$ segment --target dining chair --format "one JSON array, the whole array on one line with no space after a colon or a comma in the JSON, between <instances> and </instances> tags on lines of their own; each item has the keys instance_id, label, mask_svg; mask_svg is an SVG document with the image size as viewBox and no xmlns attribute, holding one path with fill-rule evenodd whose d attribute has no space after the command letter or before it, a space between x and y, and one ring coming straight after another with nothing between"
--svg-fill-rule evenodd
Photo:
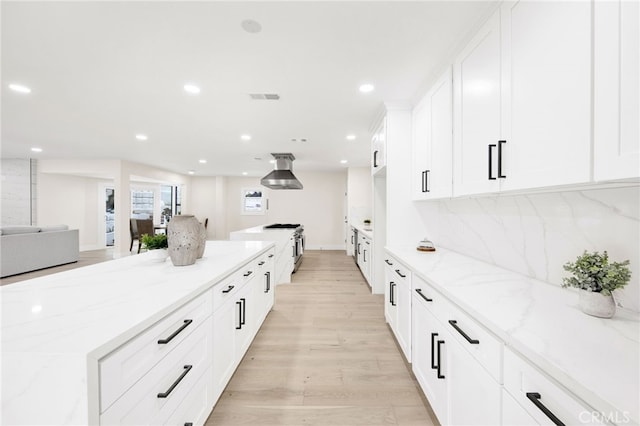
<instances>
[{"instance_id":1,"label":"dining chair","mask_svg":"<svg viewBox=\"0 0 640 426\"><path fill-rule=\"evenodd\" d=\"M154 225L152 219L137 219L137 229L139 237L138 238L139 243L138 248L138 252L139 254L142 244L141 240L142 236L146 234L152 236L154 235Z\"/></svg>"},{"instance_id":2,"label":"dining chair","mask_svg":"<svg viewBox=\"0 0 640 426\"><path fill-rule=\"evenodd\" d=\"M132 251L134 240L137 240L140 245L139 236L137 225L137 219L133 218L130 218L130 251Z\"/></svg>"}]
</instances>

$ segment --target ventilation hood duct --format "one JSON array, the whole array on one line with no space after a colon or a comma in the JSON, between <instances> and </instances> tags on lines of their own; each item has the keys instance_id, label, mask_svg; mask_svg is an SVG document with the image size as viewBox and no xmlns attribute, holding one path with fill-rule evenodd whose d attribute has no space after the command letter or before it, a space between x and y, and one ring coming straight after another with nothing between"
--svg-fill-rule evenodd
<instances>
[{"instance_id":1,"label":"ventilation hood duct","mask_svg":"<svg viewBox=\"0 0 640 426\"><path fill-rule=\"evenodd\" d=\"M276 160L274 170L261 179L261 184L267 188L279 190L282 189L303 189L303 185L295 176L292 172L292 163L295 158L292 153L273 153L271 154Z\"/></svg>"}]
</instances>

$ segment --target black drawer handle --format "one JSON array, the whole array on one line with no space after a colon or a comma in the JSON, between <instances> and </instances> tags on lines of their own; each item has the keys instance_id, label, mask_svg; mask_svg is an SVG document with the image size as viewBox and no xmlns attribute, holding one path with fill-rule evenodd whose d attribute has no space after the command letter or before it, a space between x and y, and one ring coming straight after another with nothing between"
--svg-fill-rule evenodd
<instances>
[{"instance_id":1,"label":"black drawer handle","mask_svg":"<svg viewBox=\"0 0 640 426\"><path fill-rule=\"evenodd\" d=\"M445 376L441 374L441 346L446 342L443 340L438 340L437 343L437 378L440 379L445 379Z\"/></svg>"},{"instance_id":2,"label":"black drawer handle","mask_svg":"<svg viewBox=\"0 0 640 426\"><path fill-rule=\"evenodd\" d=\"M417 289L415 290L425 301L430 302L434 301L423 294L421 289Z\"/></svg>"},{"instance_id":3,"label":"black drawer handle","mask_svg":"<svg viewBox=\"0 0 640 426\"><path fill-rule=\"evenodd\" d=\"M541 395L536 392L527 392L526 397L539 409L557 426L565 426L563 422L556 417L541 401L540 403Z\"/></svg>"},{"instance_id":4,"label":"black drawer handle","mask_svg":"<svg viewBox=\"0 0 640 426\"><path fill-rule=\"evenodd\" d=\"M396 283L392 282L391 283L390 289L391 288L390 292L391 300L391 304L392 306L396 306L395 293L395 291Z\"/></svg>"},{"instance_id":5,"label":"black drawer handle","mask_svg":"<svg viewBox=\"0 0 640 426\"><path fill-rule=\"evenodd\" d=\"M222 291L222 293L229 293L234 287L234 285L229 285L227 289Z\"/></svg>"},{"instance_id":6,"label":"black drawer handle","mask_svg":"<svg viewBox=\"0 0 640 426\"><path fill-rule=\"evenodd\" d=\"M261 266L265 264L265 261L262 261L257 264L260 266Z\"/></svg>"},{"instance_id":7,"label":"black drawer handle","mask_svg":"<svg viewBox=\"0 0 640 426\"><path fill-rule=\"evenodd\" d=\"M385 263L386 263L391 266L394 264L387 259L385 259Z\"/></svg>"},{"instance_id":8,"label":"black drawer handle","mask_svg":"<svg viewBox=\"0 0 640 426\"><path fill-rule=\"evenodd\" d=\"M407 276L403 274L402 274L399 269L396 269L395 271L400 277L404 278Z\"/></svg>"},{"instance_id":9,"label":"black drawer handle","mask_svg":"<svg viewBox=\"0 0 640 426\"><path fill-rule=\"evenodd\" d=\"M188 422L183 425L185 426L193 426L193 423L192 422Z\"/></svg>"},{"instance_id":10,"label":"black drawer handle","mask_svg":"<svg viewBox=\"0 0 640 426\"><path fill-rule=\"evenodd\" d=\"M167 398L174 389L182 380L186 375L192 368L192 365L186 365L185 364L183 373L178 378L170 387L166 392L160 393L157 394L157 398Z\"/></svg>"},{"instance_id":11,"label":"black drawer handle","mask_svg":"<svg viewBox=\"0 0 640 426\"><path fill-rule=\"evenodd\" d=\"M431 333L431 367L432 369L436 369L438 368L434 361L435 361L435 345L436 347L435 341L435 337L437 337L439 333Z\"/></svg>"},{"instance_id":12,"label":"black drawer handle","mask_svg":"<svg viewBox=\"0 0 640 426\"><path fill-rule=\"evenodd\" d=\"M373 154L373 158L374 168L376 168L378 167L377 160L377 156L379 151L377 150L375 150Z\"/></svg>"},{"instance_id":13,"label":"black drawer handle","mask_svg":"<svg viewBox=\"0 0 640 426\"><path fill-rule=\"evenodd\" d=\"M157 343L160 344L167 344L188 326L194 321L190 319L186 319L181 327L179 328L174 332L167 338L158 340Z\"/></svg>"},{"instance_id":14,"label":"black drawer handle","mask_svg":"<svg viewBox=\"0 0 640 426\"><path fill-rule=\"evenodd\" d=\"M497 179L493 176L492 167L492 154L493 150L492 149L496 147L496 144L489 144L488 147L488 179L491 180L495 180Z\"/></svg>"},{"instance_id":15,"label":"black drawer handle","mask_svg":"<svg viewBox=\"0 0 640 426\"><path fill-rule=\"evenodd\" d=\"M457 324L457 320L448 320L449 324L455 329L471 344L479 344L479 340L475 339L471 339Z\"/></svg>"},{"instance_id":16,"label":"black drawer handle","mask_svg":"<svg viewBox=\"0 0 640 426\"><path fill-rule=\"evenodd\" d=\"M268 258L273 258L274 256L275 255L272 254L268 255Z\"/></svg>"},{"instance_id":17,"label":"black drawer handle","mask_svg":"<svg viewBox=\"0 0 640 426\"><path fill-rule=\"evenodd\" d=\"M270 289L270 271L269 271L265 273L266 279L266 288L264 292L265 293L269 293Z\"/></svg>"},{"instance_id":18,"label":"black drawer handle","mask_svg":"<svg viewBox=\"0 0 640 426\"><path fill-rule=\"evenodd\" d=\"M252 271L248 271L244 274L242 275L245 277L251 276L250 275L254 272Z\"/></svg>"}]
</instances>

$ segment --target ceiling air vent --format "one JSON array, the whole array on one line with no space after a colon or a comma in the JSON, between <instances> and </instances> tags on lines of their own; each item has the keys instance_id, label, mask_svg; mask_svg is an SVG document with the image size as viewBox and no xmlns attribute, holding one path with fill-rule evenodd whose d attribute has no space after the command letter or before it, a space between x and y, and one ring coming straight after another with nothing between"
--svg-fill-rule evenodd
<instances>
[{"instance_id":1,"label":"ceiling air vent","mask_svg":"<svg viewBox=\"0 0 640 426\"><path fill-rule=\"evenodd\" d=\"M250 94L251 99L254 100L279 100L280 96L277 94Z\"/></svg>"}]
</instances>

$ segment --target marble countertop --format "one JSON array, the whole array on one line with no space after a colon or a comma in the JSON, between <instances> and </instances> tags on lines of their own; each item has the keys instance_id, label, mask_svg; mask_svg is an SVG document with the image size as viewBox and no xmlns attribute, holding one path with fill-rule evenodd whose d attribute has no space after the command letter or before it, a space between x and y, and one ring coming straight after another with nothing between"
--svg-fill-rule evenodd
<instances>
[{"instance_id":1,"label":"marble countertop","mask_svg":"<svg viewBox=\"0 0 640 426\"><path fill-rule=\"evenodd\" d=\"M289 236L293 234L294 229L281 228L269 229L265 229L263 224L259 226L257 226L236 231L233 231L229 234L236 234L240 233L245 234L268 234L281 235L285 235Z\"/></svg>"},{"instance_id":2,"label":"marble countertop","mask_svg":"<svg viewBox=\"0 0 640 426\"><path fill-rule=\"evenodd\" d=\"M640 379L640 323L638 314L619 309L613 319L602 319L589 316L579 310L577 292L537 280L440 248L435 252L419 252L413 247L386 247L387 252L502 339L506 345L530 360L536 366L594 408L606 413L618 413L619 419L626 411L634 422L639 423Z\"/></svg>"},{"instance_id":3,"label":"marble countertop","mask_svg":"<svg viewBox=\"0 0 640 426\"><path fill-rule=\"evenodd\" d=\"M373 228L369 227L365 227L364 225L360 225L354 224L353 223L349 225L354 228L360 233L373 240Z\"/></svg>"},{"instance_id":4,"label":"marble countertop","mask_svg":"<svg viewBox=\"0 0 640 426\"><path fill-rule=\"evenodd\" d=\"M87 359L99 359L182 305L208 289L247 262L274 246L273 242L239 241L208 241L204 256L193 265L175 267L168 258L163 264L153 260L153 253L144 253L7 285L0 288L1 314L2 417L1 424L88 424L87 396L88 382Z\"/></svg>"}]
</instances>

